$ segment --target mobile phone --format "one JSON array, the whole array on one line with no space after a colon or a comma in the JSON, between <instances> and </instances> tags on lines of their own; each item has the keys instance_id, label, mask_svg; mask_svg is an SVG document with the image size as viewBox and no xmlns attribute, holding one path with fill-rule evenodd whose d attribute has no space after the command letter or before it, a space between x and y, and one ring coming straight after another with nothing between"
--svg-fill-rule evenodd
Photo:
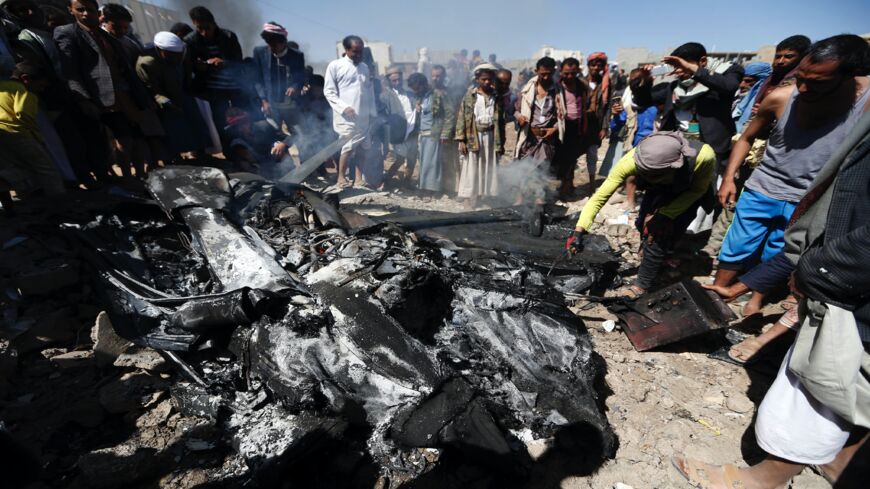
<instances>
[{"instance_id":1,"label":"mobile phone","mask_svg":"<svg viewBox=\"0 0 870 489\"><path fill-rule=\"evenodd\" d=\"M662 64L654 66L650 71L651 76L660 76L665 75L673 71L673 67L667 64Z\"/></svg>"}]
</instances>

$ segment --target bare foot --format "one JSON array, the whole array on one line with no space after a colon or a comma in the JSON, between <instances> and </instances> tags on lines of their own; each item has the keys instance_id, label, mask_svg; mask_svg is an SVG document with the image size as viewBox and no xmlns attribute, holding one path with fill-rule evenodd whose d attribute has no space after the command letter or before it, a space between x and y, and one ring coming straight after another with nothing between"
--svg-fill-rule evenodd
<instances>
[{"instance_id":1,"label":"bare foot","mask_svg":"<svg viewBox=\"0 0 870 489\"><path fill-rule=\"evenodd\" d=\"M751 300L745 304L742 313L744 317L748 317L759 313L761 309L761 304L755 301Z\"/></svg>"},{"instance_id":2,"label":"bare foot","mask_svg":"<svg viewBox=\"0 0 870 489\"><path fill-rule=\"evenodd\" d=\"M702 284L703 288L713 291L718 295L726 302L731 302L737 298L750 290L746 285L741 282L738 282L730 286L716 285L710 285Z\"/></svg>"},{"instance_id":3,"label":"bare foot","mask_svg":"<svg viewBox=\"0 0 870 489\"><path fill-rule=\"evenodd\" d=\"M761 341L756 337L749 337L741 342L734 345L729 349L728 356L734 360L741 363L747 363L765 346L766 342Z\"/></svg>"}]
</instances>

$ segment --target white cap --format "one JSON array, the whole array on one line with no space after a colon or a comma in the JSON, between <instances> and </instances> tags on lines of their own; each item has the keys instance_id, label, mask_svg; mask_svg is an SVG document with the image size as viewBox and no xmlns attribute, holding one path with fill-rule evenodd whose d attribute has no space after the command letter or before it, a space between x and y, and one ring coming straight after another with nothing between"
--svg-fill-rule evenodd
<instances>
[{"instance_id":1,"label":"white cap","mask_svg":"<svg viewBox=\"0 0 870 489\"><path fill-rule=\"evenodd\" d=\"M175 53L181 53L184 51L185 45L183 41L176 35L170 32L162 31L154 35L154 45L159 49Z\"/></svg>"}]
</instances>

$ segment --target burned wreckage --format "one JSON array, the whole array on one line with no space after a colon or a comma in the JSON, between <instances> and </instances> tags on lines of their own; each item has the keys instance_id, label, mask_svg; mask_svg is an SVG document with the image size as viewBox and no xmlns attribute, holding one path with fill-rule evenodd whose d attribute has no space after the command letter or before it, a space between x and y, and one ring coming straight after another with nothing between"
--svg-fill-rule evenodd
<instances>
[{"instance_id":1,"label":"burned wreckage","mask_svg":"<svg viewBox=\"0 0 870 489\"><path fill-rule=\"evenodd\" d=\"M301 185L277 183L249 174L227 174L215 168L177 166L150 172L147 187L152 199L122 205L86 225L72 228L99 272L99 290L117 333L137 344L157 349L178 368L180 379L172 388L173 403L184 413L211 418L247 464L246 479L256 486L270 485L269 474L312 463L339 479L361 477L354 469L338 475L337 451L352 451L392 487L415 487L447 465L472 467L498 487L517 484L540 459L532 460L526 445L535 440L547 447L544 458L563 454L565 474L588 474L616 452L616 439L603 412L603 360L595 354L581 320L567 309L563 292L582 293L602 278L602 260L572 265L547 278L547 263L521 254L458 245L442 235L408 231L406 227L339 208L325 196ZM471 477L468 470L451 471L451 477ZM603 244L598 254L615 261Z\"/></svg>"}]
</instances>

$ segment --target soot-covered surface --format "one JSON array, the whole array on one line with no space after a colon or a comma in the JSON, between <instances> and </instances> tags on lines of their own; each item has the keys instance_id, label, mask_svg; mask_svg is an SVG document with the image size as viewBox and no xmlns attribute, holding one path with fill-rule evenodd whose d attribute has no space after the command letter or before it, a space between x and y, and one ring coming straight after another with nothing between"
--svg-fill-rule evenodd
<instances>
[{"instance_id":1,"label":"soot-covered surface","mask_svg":"<svg viewBox=\"0 0 870 489\"><path fill-rule=\"evenodd\" d=\"M172 389L176 406L184 412L212 419L226 434L225 438L246 460L250 470L235 483L275 484L275 473L310 487L371 487L378 477L393 487L524 487L534 464L546 463L567 475L590 473L615 452L616 440L602 411L603 362L594 352L581 320L568 311L562 292L578 293L605 286L616 259L602 243L589 242L589 254L546 277L553 237L544 237L541 254L526 237L504 240L505 233L520 232L509 219L473 225L474 231L443 222L428 233L417 225L415 234L393 223L378 223L338 210L322 197L302 186L275 184L250 175L226 175L212 169L176 167L151 173L148 186L155 203L122 209L75 232L84 242L95 246L92 258L100 270L102 293L117 332L135 343L161 349L186 378ZM453 238L471 233L475 239L519 243L519 249L507 249ZM525 446L536 439L550 446L544 456L533 461Z\"/></svg>"}]
</instances>

